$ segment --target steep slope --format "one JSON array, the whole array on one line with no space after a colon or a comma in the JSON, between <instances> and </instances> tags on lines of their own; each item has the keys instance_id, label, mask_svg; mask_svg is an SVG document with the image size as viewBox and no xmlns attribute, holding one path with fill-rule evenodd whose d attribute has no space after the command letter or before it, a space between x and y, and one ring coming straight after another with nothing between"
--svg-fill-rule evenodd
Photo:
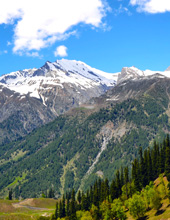
<instances>
[{"instance_id":1,"label":"steep slope","mask_svg":"<svg viewBox=\"0 0 170 220\"><path fill-rule=\"evenodd\" d=\"M82 107L69 111L67 114L60 116L53 122L36 130L21 140L0 147L0 180L0 185L1 195L5 195L8 188L12 187L17 195L25 197L37 195L38 196L44 191L54 186L56 196L68 190L74 186L76 190L79 189L86 189L98 176L107 177L111 180L116 169L131 163L134 157L138 154L138 150L140 146L144 149L152 143L153 138L160 139L164 138L165 133L170 132L169 117L170 119L170 78L159 77L150 77L138 80L128 80L124 86L120 83L111 90L105 95L98 99L92 100L94 109ZM106 107L98 111L94 108L102 101ZM113 97L119 95L119 100L114 101Z\"/></svg>"},{"instance_id":2,"label":"steep slope","mask_svg":"<svg viewBox=\"0 0 170 220\"><path fill-rule=\"evenodd\" d=\"M80 61L61 60L53 63L48 62L42 67L38 69L30 69L11 73L0 77L0 87L1 85L0 94L1 99L0 108L0 129L1 127L0 143L6 143L6 142L22 136L28 133L34 129L53 120L57 116L67 111L71 108L76 107L94 97L96 97L102 94L115 85L116 76L112 74L108 74L93 68Z\"/></svg>"}]
</instances>

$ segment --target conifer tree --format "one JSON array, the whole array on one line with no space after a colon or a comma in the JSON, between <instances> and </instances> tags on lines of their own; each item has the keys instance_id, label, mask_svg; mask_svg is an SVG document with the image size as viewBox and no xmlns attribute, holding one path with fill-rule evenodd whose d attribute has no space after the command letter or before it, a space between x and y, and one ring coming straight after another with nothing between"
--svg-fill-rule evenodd
<instances>
[{"instance_id":1,"label":"conifer tree","mask_svg":"<svg viewBox=\"0 0 170 220\"><path fill-rule=\"evenodd\" d=\"M148 160L148 152L147 148L144 152L144 173L143 182L145 187L147 184L149 184L148 171L149 167Z\"/></svg>"},{"instance_id":2,"label":"conifer tree","mask_svg":"<svg viewBox=\"0 0 170 220\"><path fill-rule=\"evenodd\" d=\"M120 173L119 170L117 170L116 175L116 185L118 197L121 195L121 189L122 185L121 187Z\"/></svg>"},{"instance_id":3,"label":"conifer tree","mask_svg":"<svg viewBox=\"0 0 170 220\"><path fill-rule=\"evenodd\" d=\"M81 197L82 199L81 192L80 190L78 191L77 200L80 205L81 201Z\"/></svg>"},{"instance_id":4,"label":"conifer tree","mask_svg":"<svg viewBox=\"0 0 170 220\"><path fill-rule=\"evenodd\" d=\"M58 207L58 217L61 218L63 217L63 213L61 212L63 212L62 205L62 201L60 200Z\"/></svg>"},{"instance_id":5,"label":"conifer tree","mask_svg":"<svg viewBox=\"0 0 170 220\"><path fill-rule=\"evenodd\" d=\"M153 176L153 171L152 173L153 168L152 170L152 165L151 152L149 147L148 152L148 167L147 165L148 169L148 181L150 181L154 179Z\"/></svg>"},{"instance_id":6,"label":"conifer tree","mask_svg":"<svg viewBox=\"0 0 170 220\"><path fill-rule=\"evenodd\" d=\"M106 196L105 191L105 185L104 181L101 182L100 195L100 200L101 202L105 200Z\"/></svg>"},{"instance_id":7,"label":"conifer tree","mask_svg":"<svg viewBox=\"0 0 170 220\"><path fill-rule=\"evenodd\" d=\"M66 210L66 216L70 216L70 204L69 197L67 197Z\"/></svg>"},{"instance_id":8,"label":"conifer tree","mask_svg":"<svg viewBox=\"0 0 170 220\"><path fill-rule=\"evenodd\" d=\"M90 203L90 194L88 189L86 195L87 207L87 211L89 209L91 204Z\"/></svg>"},{"instance_id":9,"label":"conifer tree","mask_svg":"<svg viewBox=\"0 0 170 220\"><path fill-rule=\"evenodd\" d=\"M117 198L118 198L118 195L116 185L115 180L113 179L110 186L110 193L112 201Z\"/></svg>"},{"instance_id":10,"label":"conifer tree","mask_svg":"<svg viewBox=\"0 0 170 220\"><path fill-rule=\"evenodd\" d=\"M126 197L128 198L129 197L128 192L128 188L129 176L129 172L128 167L125 167L124 170L124 178L126 190Z\"/></svg>"},{"instance_id":11,"label":"conifer tree","mask_svg":"<svg viewBox=\"0 0 170 220\"><path fill-rule=\"evenodd\" d=\"M152 165L153 179L156 179L158 175L159 161L159 147L157 143L156 142L155 140L154 143L154 144L152 152Z\"/></svg>"},{"instance_id":12,"label":"conifer tree","mask_svg":"<svg viewBox=\"0 0 170 220\"><path fill-rule=\"evenodd\" d=\"M166 140L166 153L165 168L165 174L167 177L168 181L170 181L170 146L169 135L167 135Z\"/></svg>"},{"instance_id":13,"label":"conifer tree","mask_svg":"<svg viewBox=\"0 0 170 220\"><path fill-rule=\"evenodd\" d=\"M141 175L140 172L139 163L137 159L134 159L134 162L132 164L132 178L133 178L136 191L140 191L142 187L141 186L141 177L140 179Z\"/></svg>"},{"instance_id":14,"label":"conifer tree","mask_svg":"<svg viewBox=\"0 0 170 220\"><path fill-rule=\"evenodd\" d=\"M108 199L109 197L109 182L107 178L106 178L104 182L105 198L103 199Z\"/></svg>"},{"instance_id":15,"label":"conifer tree","mask_svg":"<svg viewBox=\"0 0 170 220\"><path fill-rule=\"evenodd\" d=\"M70 220L76 220L77 219L76 216L76 208L75 195L75 191L73 188L71 196L70 209Z\"/></svg>"},{"instance_id":16,"label":"conifer tree","mask_svg":"<svg viewBox=\"0 0 170 220\"><path fill-rule=\"evenodd\" d=\"M65 196L63 194L62 205L62 217L65 217L66 216L65 203Z\"/></svg>"},{"instance_id":17,"label":"conifer tree","mask_svg":"<svg viewBox=\"0 0 170 220\"><path fill-rule=\"evenodd\" d=\"M98 207L99 205L99 195L98 191L97 180L94 185L93 196L93 204Z\"/></svg>"},{"instance_id":18,"label":"conifer tree","mask_svg":"<svg viewBox=\"0 0 170 220\"><path fill-rule=\"evenodd\" d=\"M90 186L90 195L89 196L90 200L90 204L94 203L93 202L93 188L94 187Z\"/></svg>"},{"instance_id":19,"label":"conifer tree","mask_svg":"<svg viewBox=\"0 0 170 220\"><path fill-rule=\"evenodd\" d=\"M139 151L140 159L140 168L139 166L140 172L140 181L143 187L144 186L147 184L146 181L146 177L145 179L146 175L145 170L145 166L143 154L142 148L141 146Z\"/></svg>"},{"instance_id":20,"label":"conifer tree","mask_svg":"<svg viewBox=\"0 0 170 220\"><path fill-rule=\"evenodd\" d=\"M58 212L58 202L56 202L55 217L57 219L59 217Z\"/></svg>"},{"instance_id":21,"label":"conifer tree","mask_svg":"<svg viewBox=\"0 0 170 220\"><path fill-rule=\"evenodd\" d=\"M121 177L120 178L121 182L121 186L125 185L124 184L124 171L122 166L121 169Z\"/></svg>"},{"instance_id":22,"label":"conifer tree","mask_svg":"<svg viewBox=\"0 0 170 220\"><path fill-rule=\"evenodd\" d=\"M165 154L163 146L161 146L160 149L159 162L159 174L163 173L165 168Z\"/></svg>"},{"instance_id":23,"label":"conifer tree","mask_svg":"<svg viewBox=\"0 0 170 220\"><path fill-rule=\"evenodd\" d=\"M82 197L81 208L82 210L87 211L88 209L88 203L87 198L84 193L82 193Z\"/></svg>"},{"instance_id":24,"label":"conifer tree","mask_svg":"<svg viewBox=\"0 0 170 220\"><path fill-rule=\"evenodd\" d=\"M11 200L13 199L13 192L11 188L9 191L9 197L8 195L10 201Z\"/></svg>"}]
</instances>

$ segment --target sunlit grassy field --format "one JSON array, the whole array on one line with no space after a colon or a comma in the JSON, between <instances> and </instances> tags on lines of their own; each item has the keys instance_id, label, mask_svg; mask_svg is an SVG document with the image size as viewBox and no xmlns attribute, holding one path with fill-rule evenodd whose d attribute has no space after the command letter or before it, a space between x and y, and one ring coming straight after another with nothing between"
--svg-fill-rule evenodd
<instances>
[{"instance_id":1,"label":"sunlit grassy field","mask_svg":"<svg viewBox=\"0 0 170 220\"><path fill-rule=\"evenodd\" d=\"M49 216L54 213L55 210L56 200L52 199L46 199L40 198L42 199L29 199L21 201L14 201L4 200L0 200L0 220L18 220L23 219L21 220L28 219L36 219L40 216Z\"/></svg>"}]
</instances>

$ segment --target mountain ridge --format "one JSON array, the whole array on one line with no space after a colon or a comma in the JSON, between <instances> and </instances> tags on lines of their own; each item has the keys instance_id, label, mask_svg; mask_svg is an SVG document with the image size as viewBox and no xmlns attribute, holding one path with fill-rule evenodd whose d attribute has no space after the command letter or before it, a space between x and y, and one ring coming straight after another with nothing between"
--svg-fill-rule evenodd
<instances>
[{"instance_id":1,"label":"mountain ridge","mask_svg":"<svg viewBox=\"0 0 170 220\"><path fill-rule=\"evenodd\" d=\"M115 78L108 74L93 68L80 61L74 61L63 60L52 63L48 61L41 68L27 69L21 71L17 71L0 77L0 86L1 106L0 113L1 111L0 122L2 123L10 117L10 123L13 123L11 118L18 118L19 121L18 126L14 132L15 135L11 134L14 138L24 134L20 131L23 130L25 135L26 134L36 128L51 121L59 115L67 111L71 108L77 107L86 102L93 97L99 96L116 84ZM12 140L7 134L9 141ZM9 128L5 128L3 129L9 130ZM1 133L5 133L2 129ZM10 132L13 132L11 129Z\"/></svg>"},{"instance_id":2,"label":"mountain ridge","mask_svg":"<svg viewBox=\"0 0 170 220\"><path fill-rule=\"evenodd\" d=\"M2 123L1 133L5 135L0 136L0 143L3 143L5 139L10 141L16 138L27 134L37 127L39 127L53 120L61 114L65 113L69 110L80 106L88 108L92 110L95 109L94 102L98 103L98 109L109 104L109 102L117 102L131 96L129 95L130 90L126 90L126 84L128 81L135 82L130 85L134 87L139 83L140 85L140 80L150 80L150 78L165 78L170 76L170 71L161 72L159 71L152 71L148 70L144 71L140 70L135 67L124 67L121 72L114 74L109 74L91 67L88 65L80 61L63 59L53 62L47 61L40 69L27 69L10 73L0 77L0 93L1 97L0 110L1 115L0 118L0 123ZM7 127L6 126L10 123L14 124L13 118L18 118L17 128L12 130ZM110 97L109 92L112 93L116 84L117 86L116 91L127 91L123 93L122 97L116 92L114 96ZM101 100L108 95L107 102Z\"/></svg>"}]
</instances>

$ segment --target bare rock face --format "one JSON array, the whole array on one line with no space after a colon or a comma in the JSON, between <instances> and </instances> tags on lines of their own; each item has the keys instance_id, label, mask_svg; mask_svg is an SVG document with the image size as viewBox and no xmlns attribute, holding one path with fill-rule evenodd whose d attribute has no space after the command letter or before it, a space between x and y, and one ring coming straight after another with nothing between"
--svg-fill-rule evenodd
<instances>
[{"instance_id":1,"label":"bare rock face","mask_svg":"<svg viewBox=\"0 0 170 220\"><path fill-rule=\"evenodd\" d=\"M121 73L119 73L117 83L122 83L124 81L134 79L139 79L139 78L144 76L144 72L140 70L133 66L134 67L126 67L122 68Z\"/></svg>"}]
</instances>

